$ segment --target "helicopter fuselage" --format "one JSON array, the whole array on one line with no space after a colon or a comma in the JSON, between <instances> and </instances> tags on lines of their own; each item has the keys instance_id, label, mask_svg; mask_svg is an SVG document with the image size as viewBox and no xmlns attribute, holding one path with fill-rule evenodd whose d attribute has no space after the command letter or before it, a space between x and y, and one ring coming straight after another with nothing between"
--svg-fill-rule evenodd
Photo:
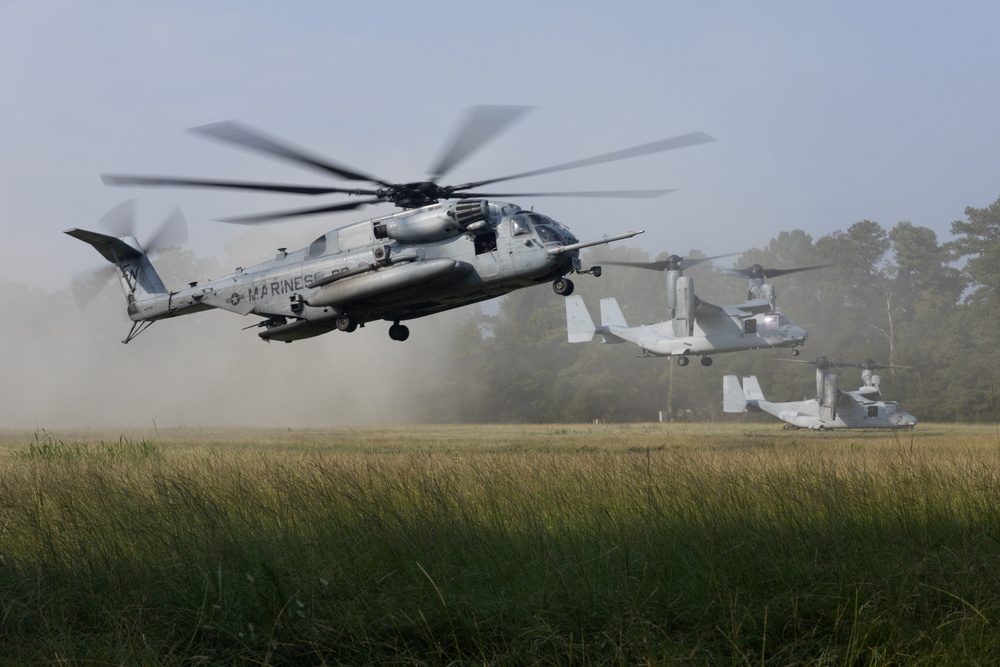
<instances>
[{"instance_id":1,"label":"helicopter fuselage","mask_svg":"<svg viewBox=\"0 0 1000 667\"><path fill-rule=\"evenodd\" d=\"M861 387L856 391L839 391L837 376L827 373L826 369L817 369L817 398L797 401L777 402L766 400L755 375L744 377L742 387L736 375L728 375L723 378L723 406L726 413L759 411L773 415L787 424L786 428L803 428L817 430L840 428L871 429L896 429L913 428L918 420L894 401L883 401L878 387L879 381L870 382L872 377L869 371Z\"/></svg>"},{"instance_id":2,"label":"helicopter fuselage","mask_svg":"<svg viewBox=\"0 0 1000 667\"><path fill-rule=\"evenodd\" d=\"M320 236L308 246L292 252L281 248L273 259L245 268L237 268L233 274L179 290L129 298L128 314L133 321L152 321L211 308L264 317L260 336L266 340L292 341L336 330L351 331L369 321L384 319L395 323L490 299L530 285L559 280L580 268L578 249L635 235L631 233L581 244L566 227L543 215L522 210L515 204L482 200L463 200L447 204L438 203L344 226ZM130 295L139 269L119 266L126 295Z\"/></svg>"}]
</instances>

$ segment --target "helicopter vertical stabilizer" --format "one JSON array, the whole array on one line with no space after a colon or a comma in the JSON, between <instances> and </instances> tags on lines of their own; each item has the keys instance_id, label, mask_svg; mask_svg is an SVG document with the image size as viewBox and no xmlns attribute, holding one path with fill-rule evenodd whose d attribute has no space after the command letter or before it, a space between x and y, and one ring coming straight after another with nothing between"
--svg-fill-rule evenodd
<instances>
[{"instance_id":1,"label":"helicopter vertical stabilizer","mask_svg":"<svg viewBox=\"0 0 1000 667\"><path fill-rule=\"evenodd\" d=\"M746 401L763 401L765 398L756 376L748 376L743 378L743 391Z\"/></svg>"},{"instance_id":2,"label":"helicopter vertical stabilizer","mask_svg":"<svg viewBox=\"0 0 1000 667\"><path fill-rule=\"evenodd\" d=\"M723 395L724 403L723 408L725 413L739 413L744 412L747 406L747 402L737 376L733 375L726 375L723 379Z\"/></svg>"},{"instance_id":3,"label":"helicopter vertical stabilizer","mask_svg":"<svg viewBox=\"0 0 1000 667\"><path fill-rule=\"evenodd\" d=\"M606 327L611 326L628 327L627 323L618 303L615 298L605 298L600 301L601 313L601 325Z\"/></svg>"},{"instance_id":4,"label":"helicopter vertical stabilizer","mask_svg":"<svg viewBox=\"0 0 1000 667\"><path fill-rule=\"evenodd\" d=\"M127 298L140 301L157 295L168 295L168 291L146 255L134 237L116 237L80 229L69 229L65 233L91 245L104 257L117 268L122 288Z\"/></svg>"},{"instance_id":5,"label":"helicopter vertical stabilizer","mask_svg":"<svg viewBox=\"0 0 1000 667\"><path fill-rule=\"evenodd\" d=\"M568 343L588 342L592 340L596 329L593 321L581 297L577 296L570 296L565 299L567 323Z\"/></svg>"},{"instance_id":6,"label":"helicopter vertical stabilizer","mask_svg":"<svg viewBox=\"0 0 1000 667\"><path fill-rule=\"evenodd\" d=\"M115 237L95 232L73 228L64 233L91 245L106 259L115 266L117 275L127 302L127 312L133 323L131 330L123 342L127 343L144 330L155 320L175 314L178 309L170 307L172 296L153 267L147 255L133 236Z\"/></svg>"}]
</instances>

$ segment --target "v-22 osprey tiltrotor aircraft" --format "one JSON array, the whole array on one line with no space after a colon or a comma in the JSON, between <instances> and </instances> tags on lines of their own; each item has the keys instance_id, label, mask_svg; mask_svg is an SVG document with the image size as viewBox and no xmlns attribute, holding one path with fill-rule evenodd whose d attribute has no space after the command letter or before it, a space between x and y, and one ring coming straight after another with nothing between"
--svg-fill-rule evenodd
<instances>
[{"instance_id":1,"label":"v-22 osprey tiltrotor aircraft","mask_svg":"<svg viewBox=\"0 0 1000 667\"><path fill-rule=\"evenodd\" d=\"M840 428L886 429L913 428L917 422L915 417L901 408L897 402L881 400L881 377L873 371L885 368L910 368L905 366L881 365L869 359L861 363L831 362L824 356L816 360L799 362L816 366L816 399L787 402L772 402L766 400L755 376L744 377L742 388L736 375L726 375L723 379L724 411L730 413L757 411L767 412L787 423L786 428L807 428L817 430ZM862 385L857 391L839 391L837 375L828 373L833 367L857 367L862 369Z\"/></svg>"},{"instance_id":2,"label":"v-22 osprey tiltrotor aircraft","mask_svg":"<svg viewBox=\"0 0 1000 667\"><path fill-rule=\"evenodd\" d=\"M410 335L404 321L474 303L547 281L559 295L569 295L574 288L567 275L577 273L600 275L600 267L582 269L579 249L632 237L640 230L581 243L567 228L549 217L494 198L550 196L657 197L670 190L638 190L594 192L486 193L476 189L490 184L641 156L714 141L704 133L693 133L546 168L450 186L438 185L440 178L524 112L527 107L476 106L426 181L399 183L383 180L342 166L229 121L193 129L197 133L346 180L369 182L376 187L324 187L177 177L102 175L108 185L205 187L311 195L338 193L358 198L317 207L234 218L228 222L252 223L348 210L387 201L404 211L344 226L322 235L304 248L289 252L282 248L274 258L218 279L171 291L160 280L129 222L115 235L71 228L66 233L91 245L117 269L133 328L123 342L128 342L155 321L214 308L260 317L261 339L290 342L336 331L351 332L373 320L389 320L389 337L400 342Z\"/></svg>"},{"instance_id":3,"label":"v-22 osprey tiltrotor aircraft","mask_svg":"<svg viewBox=\"0 0 1000 667\"><path fill-rule=\"evenodd\" d=\"M806 342L807 332L776 310L776 291L764 280L781 275L822 267L817 266L787 269L771 269L755 264L748 269L729 269L729 273L749 278L748 301L737 305L719 306L700 299L695 295L693 278L683 275L683 270L717 257L688 259L673 255L666 260L651 262L604 262L611 264L662 271L666 273L669 320L657 323L628 326L617 300L613 298L605 298L600 301L601 325L596 326L580 296L569 297L565 302L569 343L590 342L595 334L601 334L604 343L631 343L640 347L644 355L661 356L676 356L678 365L687 365L691 356L701 356L701 364L708 367L713 363L710 354L773 347L791 347L793 357L799 354L798 347Z\"/></svg>"}]
</instances>

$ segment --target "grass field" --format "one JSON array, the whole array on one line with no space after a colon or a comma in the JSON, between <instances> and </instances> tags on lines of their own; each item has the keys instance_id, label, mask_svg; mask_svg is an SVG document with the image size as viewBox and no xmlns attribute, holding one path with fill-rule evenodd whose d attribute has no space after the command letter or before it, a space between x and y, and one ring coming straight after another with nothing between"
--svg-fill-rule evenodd
<instances>
[{"instance_id":1,"label":"grass field","mask_svg":"<svg viewBox=\"0 0 1000 667\"><path fill-rule=\"evenodd\" d=\"M995 426L920 424L915 431L818 433L782 430L778 425L637 424L428 426L318 430L168 430L121 433L92 431L19 433L0 430L0 663L131 664L368 664L603 665L667 664L780 665L1000 664L1000 430Z\"/></svg>"}]
</instances>

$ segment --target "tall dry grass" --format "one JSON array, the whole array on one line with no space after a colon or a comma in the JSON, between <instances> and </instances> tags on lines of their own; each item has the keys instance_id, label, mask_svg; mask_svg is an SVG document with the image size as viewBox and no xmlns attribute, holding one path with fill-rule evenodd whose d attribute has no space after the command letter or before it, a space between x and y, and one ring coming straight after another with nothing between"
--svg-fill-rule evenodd
<instances>
[{"instance_id":1,"label":"tall dry grass","mask_svg":"<svg viewBox=\"0 0 1000 667\"><path fill-rule=\"evenodd\" d=\"M260 433L161 433L154 438L81 440L42 435L13 446L0 459L0 656L12 661L100 661L114 663L499 664L866 664L988 662L1000 657L998 557L1000 446L991 430L935 426L911 433L822 436L766 428L640 425L540 427L447 427Z\"/></svg>"}]
</instances>

